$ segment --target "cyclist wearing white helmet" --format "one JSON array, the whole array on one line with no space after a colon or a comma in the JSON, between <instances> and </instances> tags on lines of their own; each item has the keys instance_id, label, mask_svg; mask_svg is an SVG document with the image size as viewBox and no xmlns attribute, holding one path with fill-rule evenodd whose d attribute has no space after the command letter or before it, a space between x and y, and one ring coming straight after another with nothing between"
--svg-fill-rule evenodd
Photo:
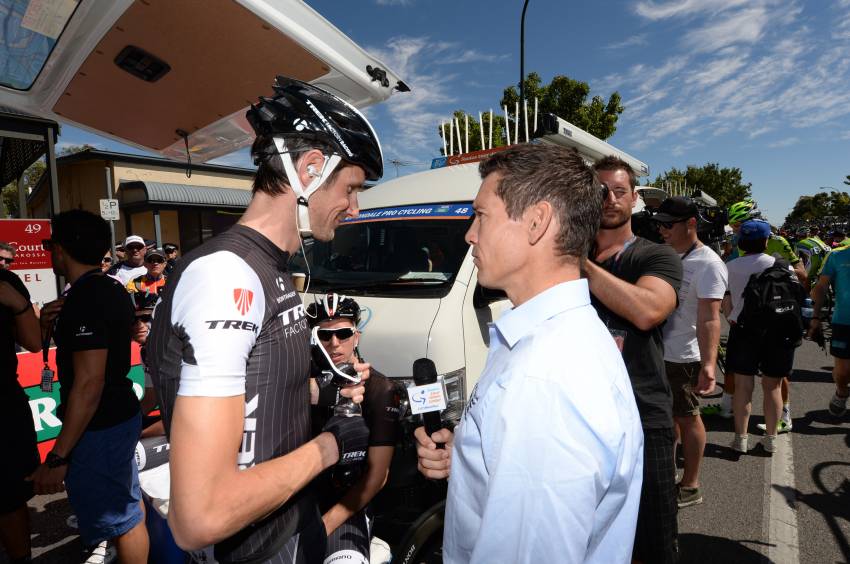
<instances>
[{"instance_id":1,"label":"cyclist wearing white helmet","mask_svg":"<svg viewBox=\"0 0 850 564\"><path fill-rule=\"evenodd\" d=\"M222 562L320 562L324 559L326 536L314 494L305 487L325 468L350 461L352 445L364 442L369 432L361 418L331 418L323 432L311 440L309 394L309 329L304 309L286 267L291 255L299 249L302 235L311 233L317 240L330 240L342 219L358 215L357 193L366 180L377 180L383 173L381 148L373 128L357 110L336 96L300 81L278 76L272 97L262 98L246 114L257 135L251 151L257 167L251 202L238 224L189 253L177 264L155 315L148 347L152 373L170 440L171 488L169 523L179 545L190 550L215 543L215 557ZM360 385L343 392L360 402L365 388ZM368 374L368 365L357 363L356 370Z\"/></svg>"},{"instance_id":2,"label":"cyclist wearing white helmet","mask_svg":"<svg viewBox=\"0 0 850 564\"><path fill-rule=\"evenodd\" d=\"M368 450L366 468L353 484L336 482L329 469L316 480L324 522L328 537L325 562L344 561L359 564L369 564L371 519L367 506L386 482L400 428L399 421L400 394L391 380L372 368L366 384L365 400L362 404L362 415L369 429ZM361 313L360 307L354 299L333 293L306 307L310 326L315 328L319 346L323 347L334 365L359 362L358 346L361 334L359 329ZM331 384L320 389L313 379L311 385L312 403L317 404L313 411L313 426L315 431L321 430L333 413L332 405L336 403L336 387Z\"/></svg>"}]
</instances>

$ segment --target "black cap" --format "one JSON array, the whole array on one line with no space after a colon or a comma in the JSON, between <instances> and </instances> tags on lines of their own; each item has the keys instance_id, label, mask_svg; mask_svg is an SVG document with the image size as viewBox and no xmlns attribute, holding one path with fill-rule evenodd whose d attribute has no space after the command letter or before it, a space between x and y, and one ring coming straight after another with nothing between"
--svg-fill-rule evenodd
<instances>
[{"instance_id":1,"label":"black cap","mask_svg":"<svg viewBox=\"0 0 850 564\"><path fill-rule=\"evenodd\" d=\"M698 216L698 209L696 204L691 198L683 196L673 196L663 201L660 205L657 212L653 216L653 220L661 222L671 222L678 221Z\"/></svg>"},{"instance_id":2,"label":"black cap","mask_svg":"<svg viewBox=\"0 0 850 564\"><path fill-rule=\"evenodd\" d=\"M163 249L166 253L170 253L179 250L179 246L173 243L166 243L163 245Z\"/></svg>"},{"instance_id":3,"label":"black cap","mask_svg":"<svg viewBox=\"0 0 850 564\"><path fill-rule=\"evenodd\" d=\"M159 248L154 248L148 250L145 255L145 260L157 256L165 260L165 255L163 250Z\"/></svg>"}]
</instances>

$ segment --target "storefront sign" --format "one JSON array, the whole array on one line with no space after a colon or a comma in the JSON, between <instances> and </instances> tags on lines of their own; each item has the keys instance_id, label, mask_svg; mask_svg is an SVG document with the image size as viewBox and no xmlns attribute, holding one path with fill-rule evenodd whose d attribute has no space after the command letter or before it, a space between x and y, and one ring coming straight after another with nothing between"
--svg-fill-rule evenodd
<instances>
[{"instance_id":1,"label":"storefront sign","mask_svg":"<svg viewBox=\"0 0 850 564\"><path fill-rule=\"evenodd\" d=\"M15 260L10 269L21 278L31 296L31 300L40 306L57 298L56 278L52 270L51 254L42 247L42 239L50 239L50 221L43 219L0 219L0 241L7 242L16 248Z\"/></svg>"}]
</instances>

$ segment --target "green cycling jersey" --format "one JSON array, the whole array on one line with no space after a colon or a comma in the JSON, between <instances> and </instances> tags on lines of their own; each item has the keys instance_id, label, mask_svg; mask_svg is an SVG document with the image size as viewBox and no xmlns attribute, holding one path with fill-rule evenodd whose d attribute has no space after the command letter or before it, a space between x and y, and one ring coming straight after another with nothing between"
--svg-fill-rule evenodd
<instances>
[{"instance_id":1,"label":"green cycling jersey","mask_svg":"<svg viewBox=\"0 0 850 564\"><path fill-rule=\"evenodd\" d=\"M764 252L769 255L785 259L792 265L798 264L801 260L794 251L788 241L783 237L775 234L771 234L768 240L766 249ZM745 254L738 249L737 242L728 257L727 262Z\"/></svg>"},{"instance_id":2,"label":"green cycling jersey","mask_svg":"<svg viewBox=\"0 0 850 564\"><path fill-rule=\"evenodd\" d=\"M817 276L821 269L827 255L832 249L816 235L802 240L797 243L796 249L805 266L808 277L812 279Z\"/></svg>"}]
</instances>

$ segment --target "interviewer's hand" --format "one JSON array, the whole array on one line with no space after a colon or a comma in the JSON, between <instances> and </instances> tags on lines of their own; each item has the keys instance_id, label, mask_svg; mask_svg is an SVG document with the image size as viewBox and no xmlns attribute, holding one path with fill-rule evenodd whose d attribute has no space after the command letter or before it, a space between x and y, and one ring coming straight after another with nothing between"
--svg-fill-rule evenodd
<instances>
[{"instance_id":1,"label":"interviewer's hand","mask_svg":"<svg viewBox=\"0 0 850 564\"><path fill-rule=\"evenodd\" d=\"M361 380L359 384L345 387L340 390L340 395L344 397L352 399L354 403L359 404L363 401L365 393L365 382L370 376L370 363L354 363L353 366L356 371L360 374Z\"/></svg>"},{"instance_id":2,"label":"interviewer's hand","mask_svg":"<svg viewBox=\"0 0 850 564\"><path fill-rule=\"evenodd\" d=\"M448 478L450 473L451 457L453 442L453 433L447 429L441 429L428 437L424 427L418 427L413 434L417 441L418 469L425 477L432 479L439 479ZM445 443L445 449L438 449L436 443Z\"/></svg>"}]
</instances>

